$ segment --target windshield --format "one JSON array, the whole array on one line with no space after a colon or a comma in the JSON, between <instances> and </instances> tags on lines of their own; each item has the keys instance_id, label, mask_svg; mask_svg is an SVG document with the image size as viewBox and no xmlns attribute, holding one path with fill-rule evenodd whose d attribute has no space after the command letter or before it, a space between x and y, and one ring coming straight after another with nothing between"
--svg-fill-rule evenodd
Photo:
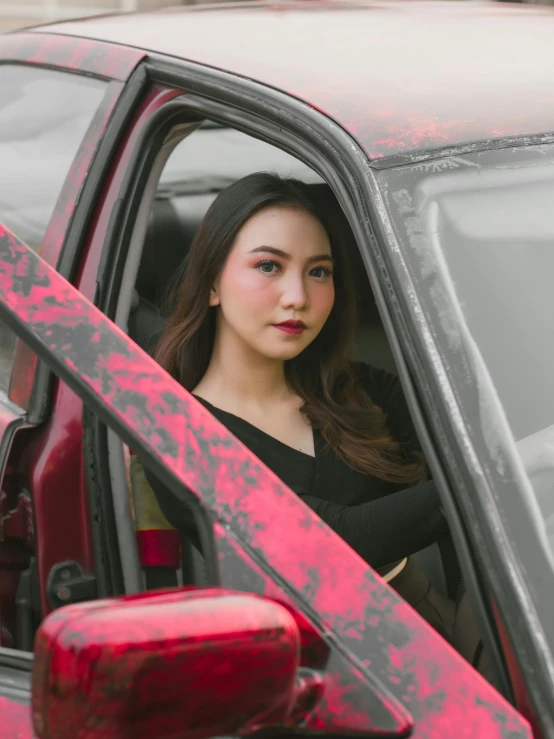
<instances>
[{"instance_id":1,"label":"windshield","mask_svg":"<svg viewBox=\"0 0 554 739\"><path fill-rule=\"evenodd\" d=\"M484 152L441 159L381 172L379 177L399 242L403 246L408 265L428 299L431 318L437 328L435 337L437 344L453 351L461 344L470 348L467 367L458 361L445 367L460 391L475 371L475 358L493 383L486 390L498 396L515 442L514 447L522 461L538 503L550 549L554 551L554 146L539 146ZM471 409L485 436L494 436L491 418L480 408Z\"/></svg>"}]
</instances>

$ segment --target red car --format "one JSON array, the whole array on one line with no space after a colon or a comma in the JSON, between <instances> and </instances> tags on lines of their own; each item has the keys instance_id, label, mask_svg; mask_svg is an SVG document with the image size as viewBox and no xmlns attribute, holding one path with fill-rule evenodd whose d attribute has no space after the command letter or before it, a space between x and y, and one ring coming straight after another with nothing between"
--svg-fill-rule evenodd
<instances>
[{"instance_id":1,"label":"red car","mask_svg":"<svg viewBox=\"0 0 554 739\"><path fill-rule=\"evenodd\" d=\"M0 739L202 738L253 734L492 739L554 736L554 246L554 15L549 9L468 3L313 2L183 7L153 14L112 16L52 25L0 37L0 596ZM415 555L435 587L458 601L455 643L450 646L358 556L149 356L164 323L163 298L208 207L223 186L261 169L289 173L310 183L344 219L360 312L355 356L398 374L449 523L451 537ZM197 518L203 555L165 521L143 476L139 454Z\"/></svg>"}]
</instances>

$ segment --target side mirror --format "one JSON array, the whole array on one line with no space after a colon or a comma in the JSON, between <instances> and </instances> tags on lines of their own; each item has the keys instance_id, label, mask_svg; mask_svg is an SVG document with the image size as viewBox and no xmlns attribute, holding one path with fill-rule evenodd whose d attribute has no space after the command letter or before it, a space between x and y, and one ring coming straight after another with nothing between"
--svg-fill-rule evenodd
<instances>
[{"instance_id":1,"label":"side mirror","mask_svg":"<svg viewBox=\"0 0 554 739\"><path fill-rule=\"evenodd\" d=\"M283 606L257 596L216 589L194 590L151 591L150 593L68 606L48 616L37 633L32 681L32 712L35 731L41 739L76 739L80 737L110 739L200 739L249 733L264 727L283 723L293 708L300 653L300 633L294 618Z\"/></svg>"}]
</instances>

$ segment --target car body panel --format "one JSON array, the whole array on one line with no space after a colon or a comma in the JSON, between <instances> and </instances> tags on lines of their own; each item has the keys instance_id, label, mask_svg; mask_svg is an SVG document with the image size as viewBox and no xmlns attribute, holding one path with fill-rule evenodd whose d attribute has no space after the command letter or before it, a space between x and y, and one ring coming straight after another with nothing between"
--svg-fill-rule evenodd
<instances>
[{"instance_id":1,"label":"car body panel","mask_svg":"<svg viewBox=\"0 0 554 739\"><path fill-rule=\"evenodd\" d=\"M375 158L424 149L432 149L461 143L554 131L554 100L549 93L554 84L554 13L551 8L534 8L489 3L445 2L314 2L237 4L207 8L173 8L157 13L102 17L37 28L37 34L57 33L99 39L201 63L252 79L292 94L336 120L362 144L368 154Z\"/></svg>"},{"instance_id":2,"label":"car body panel","mask_svg":"<svg viewBox=\"0 0 554 739\"><path fill-rule=\"evenodd\" d=\"M145 55L143 51L101 42L78 38L69 38L63 35L52 35L44 36L26 32L0 35L0 60L47 66L74 72L88 74L124 83Z\"/></svg>"},{"instance_id":3,"label":"car body panel","mask_svg":"<svg viewBox=\"0 0 554 739\"><path fill-rule=\"evenodd\" d=\"M323 721L340 726L345 719L356 722L356 730L370 732L377 722L403 719L398 704L415 719L414 738L435 739L449 734L455 725L458 739L499 739L531 736L528 723L343 541L199 403L72 286L6 229L0 230L0 315L29 341L54 367L134 449L142 452L165 482L186 502L193 493L208 519L215 524L215 540L221 584L275 597L300 609L329 644L338 646L339 661L329 675L330 683L322 711ZM380 696L380 713L376 712L377 703L370 696ZM366 691L352 689L362 681Z\"/></svg>"}]
</instances>

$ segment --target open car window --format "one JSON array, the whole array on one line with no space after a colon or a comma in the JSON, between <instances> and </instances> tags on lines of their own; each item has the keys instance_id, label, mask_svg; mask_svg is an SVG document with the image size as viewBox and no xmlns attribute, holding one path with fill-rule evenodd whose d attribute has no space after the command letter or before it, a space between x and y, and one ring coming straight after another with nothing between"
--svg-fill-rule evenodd
<instances>
[{"instance_id":1,"label":"open car window","mask_svg":"<svg viewBox=\"0 0 554 739\"><path fill-rule=\"evenodd\" d=\"M285 177L293 177L306 182L322 182L321 178L309 167L296 158L269 144L233 129L220 126L211 122L203 124L193 136L185 138L174 150L168 160L160 179L160 190L181 190L184 194L196 192L217 192L227 185L255 171L270 171Z\"/></svg>"}]
</instances>

